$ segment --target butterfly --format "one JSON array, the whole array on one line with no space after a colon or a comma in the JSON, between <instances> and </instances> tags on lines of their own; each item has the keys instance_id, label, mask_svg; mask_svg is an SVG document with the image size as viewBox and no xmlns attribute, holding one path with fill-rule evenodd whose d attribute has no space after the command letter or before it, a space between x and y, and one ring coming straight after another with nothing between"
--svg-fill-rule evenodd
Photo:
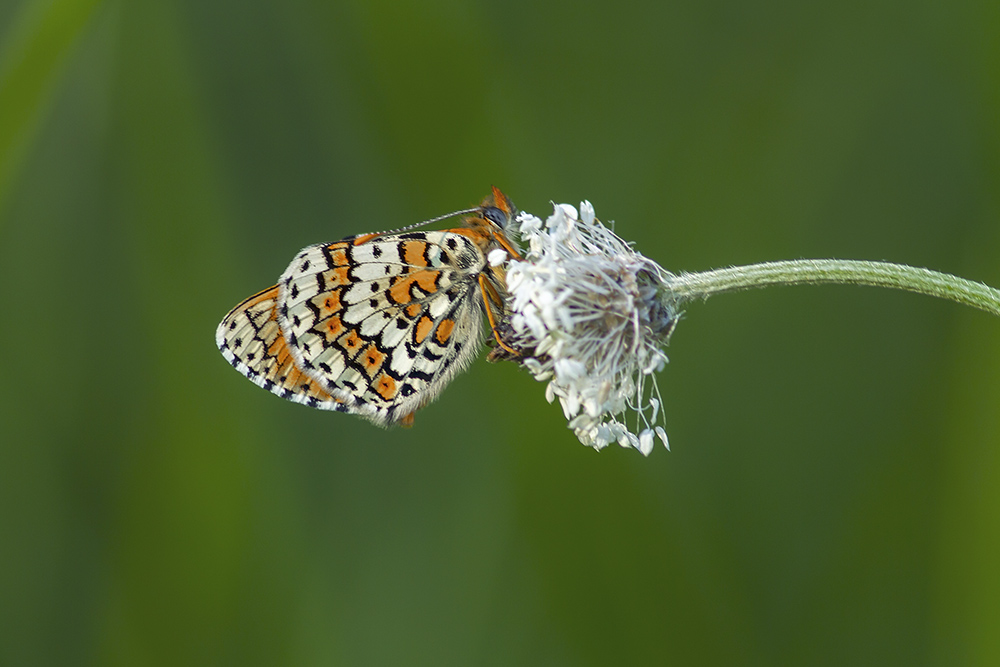
<instances>
[{"instance_id":1,"label":"butterfly","mask_svg":"<svg viewBox=\"0 0 1000 667\"><path fill-rule=\"evenodd\" d=\"M505 311L506 292L504 261L521 257L508 235L518 211L507 197L496 187L479 207L456 212L399 230L356 235L334 243L309 246L298 253L275 285L244 300L227 314L215 332L217 345L228 362L257 385L281 397L311 407L359 415L379 425L412 425L415 412L436 398L446 385L475 359L482 345L484 312L497 343L509 355L518 355L496 331ZM461 227L437 231L409 231L417 227L467 213Z\"/></svg>"}]
</instances>

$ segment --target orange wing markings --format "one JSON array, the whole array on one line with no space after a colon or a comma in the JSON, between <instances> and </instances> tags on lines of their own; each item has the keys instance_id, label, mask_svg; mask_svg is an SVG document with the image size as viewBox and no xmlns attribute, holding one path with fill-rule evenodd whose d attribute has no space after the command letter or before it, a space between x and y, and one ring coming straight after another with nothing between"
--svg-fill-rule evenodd
<instances>
[{"instance_id":1,"label":"orange wing markings","mask_svg":"<svg viewBox=\"0 0 1000 667\"><path fill-rule=\"evenodd\" d=\"M382 373L372 386L381 397L387 401L391 401L396 396L397 388L395 380L385 373Z\"/></svg>"},{"instance_id":2,"label":"orange wing markings","mask_svg":"<svg viewBox=\"0 0 1000 667\"><path fill-rule=\"evenodd\" d=\"M339 346L346 352L349 359L355 357L365 343L365 339L359 335L357 331L352 329L345 334L337 341Z\"/></svg>"},{"instance_id":3,"label":"orange wing markings","mask_svg":"<svg viewBox=\"0 0 1000 667\"><path fill-rule=\"evenodd\" d=\"M351 284L349 272L350 267L346 266L340 266L323 272L324 284L329 288L346 286Z\"/></svg>"},{"instance_id":4,"label":"orange wing markings","mask_svg":"<svg viewBox=\"0 0 1000 667\"><path fill-rule=\"evenodd\" d=\"M361 235L353 239L351 243L356 246L361 245L370 241L383 235L383 232L375 232L377 233L372 233Z\"/></svg>"},{"instance_id":5,"label":"orange wing markings","mask_svg":"<svg viewBox=\"0 0 1000 667\"><path fill-rule=\"evenodd\" d=\"M409 265L419 267L426 267L428 264L426 253L428 248L428 243L424 241L411 240L402 242L402 251L403 261Z\"/></svg>"},{"instance_id":6,"label":"orange wing markings","mask_svg":"<svg viewBox=\"0 0 1000 667\"><path fill-rule=\"evenodd\" d=\"M451 319L443 319L438 325L435 334L437 341L440 345L444 345L450 337L456 323Z\"/></svg>"},{"instance_id":7,"label":"orange wing markings","mask_svg":"<svg viewBox=\"0 0 1000 667\"><path fill-rule=\"evenodd\" d=\"M375 374L381 367L386 358L386 354L382 352L374 342L371 342L360 357L360 362L369 377L374 377Z\"/></svg>"},{"instance_id":8,"label":"orange wing markings","mask_svg":"<svg viewBox=\"0 0 1000 667\"><path fill-rule=\"evenodd\" d=\"M226 348L233 357L230 361L235 367L257 383L275 393L283 390L305 398L312 398L319 402L344 402L333 397L317 382L298 368L277 323L277 303L280 287L276 285L247 299L233 309L223 322L221 328L224 334L227 327L245 318L251 323L256 337L262 345L261 355L239 355L228 344L236 342L225 338Z\"/></svg>"},{"instance_id":9,"label":"orange wing markings","mask_svg":"<svg viewBox=\"0 0 1000 667\"><path fill-rule=\"evenodd\" d=\"M428 270L411 273L397 278L389 289L388 293L392 302L399 304L412 302L414 298L412 291L414 285L427 295L433 294L438 291L438 282L441 272L436 270Z\"/></svg>"},{"instance_id":10,"label":"orange wing markings","mask_svg":"<svg viewBox=\"0 0 1000 667\"><path fill-rule=\"evenodd\" d=\"M343 323L340 317L333 316L315 326L314 329L320 331L328 344L333 344L341 336L346 332L346 328Z\"/></svg>"},{"instance_id":11,"label":"orange wing markings","mask_svg":"<svg viewBox=\"0 0 1000 667\"><path fill-rule=\"evenodd\" d=\"M433 327L433 320L429 317L425 315L417 323L414 334L416 343L421 345L430 333Z\"/></svg>"},{"instance_id":12,"label":"orange wing markings","mask_svg":"<svg viewBox=\"0 0 1000 667\"><path fill-rule=\"evenodd\" d=\"M283 366L283 370L287 370L287 374L284 377L284 381L278 384L284 388L304 394L308 397L314 398L318 401L334 401L338 403L344 403L341 399L333 397L327 392L313 379L302 371L290 360L287 366Z\"/></svg>"},{"instance_id":13,"label":"orange wing markings","mask_svg":"<svg viewBox=\"0 0 1000 667\"><path fill-rule=\"evenodd\" d=\"M318 319L324 319L340 311L343 307L341 300L341 290L331 290L321 293L312 299L312 303L317 310L317 315Z\"/></svg>"},{"instance_id":14,"label":"orange wing markings","mask_svg":"<svg viewBox=\"0 0 1000 667\"><path fill-rule=\"evenodd\" d=\"M347 253L348 244L343 242L328 245L328 253L333 266L349 266L350 262Z\"/></svg>"}]
</instances>

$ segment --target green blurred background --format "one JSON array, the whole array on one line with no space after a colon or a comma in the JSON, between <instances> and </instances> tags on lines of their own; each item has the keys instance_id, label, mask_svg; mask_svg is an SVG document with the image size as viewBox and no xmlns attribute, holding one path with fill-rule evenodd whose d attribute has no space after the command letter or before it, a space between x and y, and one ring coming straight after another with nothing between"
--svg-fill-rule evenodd
<instances>
[{"instance_id":1,"label":"green blurred background","mask_svg":"<svg viewBox=\"0 0 1000 667\"><path fill-rule=\"evenodd\" d=\"M1000 286L1000 5L994 0L929 1L463 2L192 0L8 0L0 5L0 271L4 353L0 368L0 665L549 665L1000 664L1000 319L923 296L853 287L799 287L725 296L691 307L671 342L671 361L661 379L673 452L592 451L580 445L528 373L479 360L406 430L381 430L350 416L314 411L277 399L237 375L214 348L215 323L239 300L273 283L300 246L398 226L478 203L496 183L523 209L545 216L552 202L588 200L643 252L673 271L806 256L882 259L926 266Z\"/></svg>"}]
</instances>

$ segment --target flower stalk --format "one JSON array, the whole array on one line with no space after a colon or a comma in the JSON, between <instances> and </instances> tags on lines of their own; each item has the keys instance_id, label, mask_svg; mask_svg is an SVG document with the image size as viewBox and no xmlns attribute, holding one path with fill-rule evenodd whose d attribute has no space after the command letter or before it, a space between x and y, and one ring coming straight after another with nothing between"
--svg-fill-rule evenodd
<instances>
[{"instance_id":1,"label":"flower stalk","mask_svg":"<svg viewBox=\"0 0 1000 667\"><path fill-rule=\"evenodd\" d=\"M852 260L822 259L780 261L733 267L702 272L673 275L663 286L666 298L677 307L694 300L703 300L715 294L780 285L823 284L853 284L898 289L946 299L1000 316L1000 291L987 285L944 273L895 263Z\"/></svg>"}]
</instances>

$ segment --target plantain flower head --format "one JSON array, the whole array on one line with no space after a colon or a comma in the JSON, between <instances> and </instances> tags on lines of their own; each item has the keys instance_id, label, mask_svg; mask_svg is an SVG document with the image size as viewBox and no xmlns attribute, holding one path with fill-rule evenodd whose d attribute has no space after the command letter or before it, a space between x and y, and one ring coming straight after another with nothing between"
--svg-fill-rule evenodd
<instances>
[{"instance_id":1,"label":"plantain flower head","mask_svg":"<svg viewBox=\"0 0 1000 667\"><path fill-rule=\"evenodd\" d=\"M518 359L540 381L547 381L546 398L551 402L558 398L570 427L582 443L599 450L613 442L650 454L657 436L669 450L661 409L661 398L654 374L668 362L664 349L680 314L671 301L667 287L673 275L634 250L596 218L593 206L585 200L578 210L569 204L558 204L546 221L524 212L518 217L521 239L529 245L523 261L511 260L506 275L509 293L506 318L500 328L503 338L520 355Z\"/></svg>"}]
</instances>

